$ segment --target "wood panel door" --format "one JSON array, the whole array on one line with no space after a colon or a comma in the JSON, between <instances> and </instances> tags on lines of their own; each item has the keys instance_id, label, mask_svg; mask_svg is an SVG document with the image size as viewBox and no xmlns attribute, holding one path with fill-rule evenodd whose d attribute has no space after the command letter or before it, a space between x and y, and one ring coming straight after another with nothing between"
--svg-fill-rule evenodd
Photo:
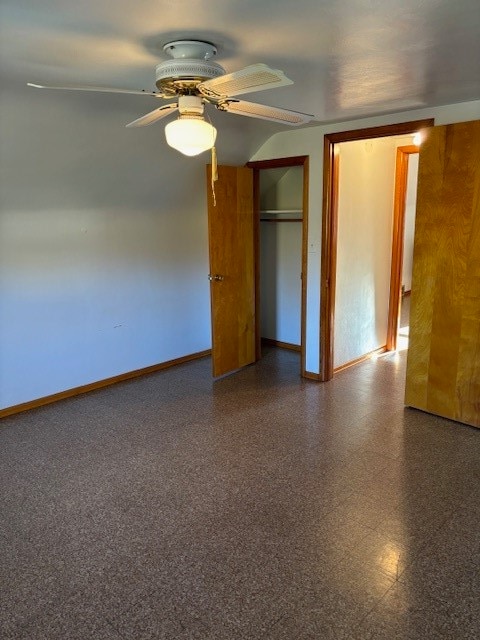
<instances>
[{"instance_id":1,"label":"wood panel door","mask_svg":"<svg viewBox=\"0 0 480 640\"><path fill-rule=\"evenodd\" d=\"M253 170L245 167L218 166L218 180L215 184L215 204L211 186L211 167L207 166L208 213L212 336L212 353L213 373L215 377L234 371L255 361L256 357L255 342L255 258L253 184Z\"/></svg>"},{"instance_id":2,"label":"wood panel door","mask_svg":"<svg viewBox=\"0 0 480 640\"><path fill-rule=\"evenodd\" d=\"M474 426L480 427L480 120L431 128L420 151L410 323L410 335L407 367L406 400L407 405Z\"/></svg>"}]
</instances>

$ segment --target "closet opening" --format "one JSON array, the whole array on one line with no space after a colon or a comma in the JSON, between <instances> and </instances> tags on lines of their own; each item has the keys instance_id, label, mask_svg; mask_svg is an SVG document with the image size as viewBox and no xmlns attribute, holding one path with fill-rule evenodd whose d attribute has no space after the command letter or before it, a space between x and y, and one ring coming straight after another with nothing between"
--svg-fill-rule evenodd
<instances>
[{"instance_id":1,"label":"closet opening","mask_svg":"<svg viewBox=\"0 0 480 640\"><path fill-rule=\"evenodd\" d=\"M305 321L307 266L306 255L308 208L308 156L295 157L250 162L246 165L254 170L255 248L256 302L256 358L261 359L262 348L273 346L300 352L300 374L305 376Z\"/></svg>"}]
</instances>

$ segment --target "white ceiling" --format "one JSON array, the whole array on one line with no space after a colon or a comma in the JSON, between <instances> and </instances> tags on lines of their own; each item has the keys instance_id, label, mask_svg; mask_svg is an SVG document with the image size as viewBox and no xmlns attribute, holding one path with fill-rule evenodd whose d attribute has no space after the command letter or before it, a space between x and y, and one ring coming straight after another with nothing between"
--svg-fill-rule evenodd
<instances>
[{"instance_id":1,"label":"white ceiling","mask_svg":"<svg viewBox=\"0 0 480 640\"><path fill-rule=\"evenodd\" d=\"M165 42L178 38L207 39L218 46L217 60L229 72L259 61L283 70L295 85L249 95L246 99L314 114L319 122L334 121L428 106L480 99L480 1L473 0L0 0L0 47L2 82L86 83L136 89L154 89L154 68L165 56L161 48ZM138 107L138 117L153 108L148 98L114 95L111 100L132 100ZM227 115L231 127L251 126L242 116Z\"/></svg>"}]
</instances>

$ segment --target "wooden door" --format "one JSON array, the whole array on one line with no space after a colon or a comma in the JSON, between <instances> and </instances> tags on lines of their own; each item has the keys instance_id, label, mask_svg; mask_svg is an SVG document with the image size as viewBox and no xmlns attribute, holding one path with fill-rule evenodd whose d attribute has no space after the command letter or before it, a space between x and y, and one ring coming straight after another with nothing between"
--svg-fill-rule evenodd
<instances>
[{"instance_id":1,"label":"wooden door","mask_svg":"<svg viewBox=\"0 0 480 640\"><path fill-rule=\"evenodd\" d=\"M480 427L480 120L431 128L420 152L418 183L408 361L407 366L406 401L407 405L475 426Z\"/></svg>"},{"instance_id":2,"label":"wooden door","mask_svg":"<svg viewBox=\"0 0 480 640\"><path fill-rule=\"evenodd\" d=\"M207 170L208 214L211 297L213 375L216 377L236 370L255 361L255 264L253 185L253 169L242 167L218 166L218 180L215 184L215 205L211 185L211 166Z\"/></svg>"}]
</instances>

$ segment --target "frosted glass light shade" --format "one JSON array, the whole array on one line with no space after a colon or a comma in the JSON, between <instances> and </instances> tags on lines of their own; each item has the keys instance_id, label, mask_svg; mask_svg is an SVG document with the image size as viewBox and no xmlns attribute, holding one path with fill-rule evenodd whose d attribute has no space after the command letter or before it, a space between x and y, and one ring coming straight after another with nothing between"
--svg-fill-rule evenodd
<instances>
[{"instance_id":1,"label":"frosted glass light shade","mask_svg":"<svg viewBox=\"0 0 480 640\"><path fill-rule=\"evenodd\" d=\"M204 120L200 118L184 118L180 118L171 122L166 125L165 130L166 140L169 145L187 156L195 156L213 147L215 142L217 132L215 128Z\"/></svg>"}]
</instances>

